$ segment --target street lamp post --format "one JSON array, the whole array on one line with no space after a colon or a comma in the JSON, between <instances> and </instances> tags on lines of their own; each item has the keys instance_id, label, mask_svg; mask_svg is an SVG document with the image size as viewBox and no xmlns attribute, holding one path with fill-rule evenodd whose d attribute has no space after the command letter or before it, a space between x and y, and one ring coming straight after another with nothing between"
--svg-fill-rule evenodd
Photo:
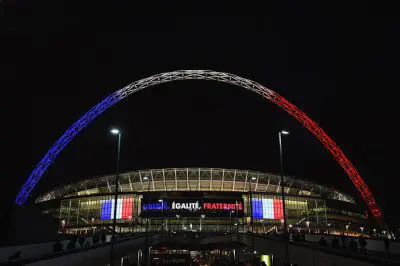
<instances>
[{"instance_id":1,"label":"street lamp post","mask_svg":"<svg viewBox=\"0 0 400 266\"><path fill-rule=\"evenodd\" d=\"M238 201L235 201L236 215L236 230L237 238L238 240L239 228L239 221L238 206Z\"/></svg>"},{"instance_id":2,"label":"street lamp post","mask_svg":"<svg viewBox=\"0 0 400 266\"><path fill-rule=\"evenodd\" d=\"M203 231L202 230L202 220L200 215L199 222L199 232Z\"/></svg>"},{"instance_id":3,"label":"street lamp post","mask_svg":"<svg viewBox=\"0 0 400 266\"><path fill-rule=\"evenodd\" d=\"M232 213L236 212L234 211L230 211L229 214L229 233L232 233Z\"/></svg>"},{"instance_id":4,"label":"street lamp post","mask_svg":"<svg viewBox=\"0 0 400 266\"><path fill-rule=\"evenodd\" d=\"M161 199L160 199L157 201L161 203L161 223L162 221L161 228L161 236L163 236L164 228L163 229L164 225L164 201Z\"/></svg>"},{"instance_id":5,"label":"street lamp post","mask_svg":"<svg viewBox=\"0 0 400 266\"><path fill-rule=\"evenodd\" d=\"M149 253L148 246L148 233L149 221L149 217L146 217L145 237L145 263L147 266L148 262L148 257ZM146 175L144 178L143 176L143 180L148 181L148 185L147 202L147 209L149 206L150 188L150 177L149 179Z\"/></svg>"},{"instance_id":6,"label":"street lamp post","mask_svg":"<svg viewBox=\"0 0 400 266\"><path fill-rule=\"evenodd\" d=\"M252 192L252 186L251 182L252 180L256 180L256 177L252 176L253 177L249 178L249 185L250 203L250 221L251 225L252 243L252 257L254 257L254 230L253 215Z\"/></svg>"},{"instance_id":7,"label":"street lamp post","mask_svg":"<svg viewBox=\"0 0 400 266\"><path fill-rule=\"evenodd\" d=\"M232 209L229 213L229 218L230 216L229 221L229 233L232 233L232 223L231 216L232 218L232 213L234 213L234 212Z\"/></svg>"},{"instance_id":8,"label":"street lamp post","mask_svg":"<svg viewBox=\"0 0 400 266\"><path fill-rule=\"evenodd\" d=\"M179 214L176 214L177 219L178 217L178 221L177 225L178 223L177 228L180 232L182 230L179 230L180 220L179 222L180 216Z\"/></svg>"},{"instance_id":9,"label":"street lamp post","mask_svg":"<svg viewBox=\"0 0 400 266\"><path fill-rule=\"evenodd\" d=\"M116 129L111 129L111 133L118 136L117 159L116 166L116 184L115 193L114 204L113 209L114 207L113 227L111 240L110 259L110 265L112 266L113 264L113 259L115 236L116 227L117 207L118 194L119 184L119 168L120 152L121 138L121 134L120 130Z\"/></svg>"},{"instance_id":10,"label":"street lamp post","mask_svg":"<svg viewBox=\"0 0 400 266\"><path fill-rule=\"evenodd\" d=\"M201 216L200 221L200 229L199 227L201 233L202 229L202 220L204 220L205 216L206 215L202 214L201 214L200 218Z\"/></svg>"},{"instance_id":11,"label":"street lamp post","mask_svg":"<svg viewBox=\"0 0 400 266\"><path fill-rule=\"evenodd\" d=\"M287 224L285 202L285 196L283 180L284 179L283 172L283 164L282 145L282 135L287 135L290 133L289 132L285 130L281 130L278 134L279 143L280 157L280 162L281 174L280 178L281 194L282 199L283 217L283 225L284 235L283 233L285 244L285 250L286 260L289 261L288 241L287 232Z\"/></svg>"},{"instance_id":12,"label":"street lamp post","mask_svg":"<svg viewBox=\"0 0 400 266\"><path fill-rule=\"evenodd\" d=\"M163 244L164 230L164 203L163 199L160 199L157 201L161 203L161 244Z\"/></svg>"}]
</instances>

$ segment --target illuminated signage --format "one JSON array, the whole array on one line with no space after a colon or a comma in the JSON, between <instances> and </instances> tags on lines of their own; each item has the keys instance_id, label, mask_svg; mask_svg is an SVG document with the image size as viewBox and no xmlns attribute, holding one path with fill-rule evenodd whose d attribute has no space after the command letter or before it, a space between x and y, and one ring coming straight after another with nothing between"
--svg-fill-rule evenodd
<instances>
[{"instance_id":1,"label":"illuminated signage","mask_svg":"<svg viewBox=\"0 0 400 266\"><path fill-rule=\"evenodd\" d=\"M167 199L162 202L147 202L142 203L142 215L146 216L147 215L159 215L163 207L165 215L169 215L173 216L176 214L181 214L189 216L196 216L202 214L219 217L217 216L229 216L229 213L238 211L237 215L241 217L243 216L243 202L241 198L237 199L223 199L201 198L196 198L186 199L177 198L173 199Z\"/></svg>"},{"instance_id":2,"label":"illuminated signage","mask_svg":"<svg viewBox=\"0 0 400 266\"><path fill-rule=\"evenodd\" d=\"M239 203L204 203L203 206L204 209L215 210L243 210L243 207L241 202Z\"/></svg>"},{"instance_id":3,"label":"illuminated signage","mask_svg":"<svg viewBox=\"0 0 400 266\"><path fill-rule=\"evenodd\" d=\"M283 207L282 200L280 199L274 199L256 198L252 198L252 204L253 218L258 219L283 219Z\"/></svg>"},{"instance_id":4,"label":"illuminated signage","mask_svg":"<svg viewBox=\"0 0 400 266\"><path fill-rule=\"evenodd\" d=\"M200 210L201 208L199 204L199 201L193 202L185 202L181 203L173 201L171 209L174 210L174 209L178 210L180 209L184 209L192 211Z\"/></svg>"},{"instance_id":5,"label":"illuminated signage","mask_svg":"<svg viewBox=\"0 0 400 266\"><path fill-rule=\"evenodd\" d=\"M164 202L148 203L143 203L142 206L142 210L145 211L155 211L164 209L164 210L168 209L168 206L166 201L162 201Z\"/></svg>"}]
</instances>

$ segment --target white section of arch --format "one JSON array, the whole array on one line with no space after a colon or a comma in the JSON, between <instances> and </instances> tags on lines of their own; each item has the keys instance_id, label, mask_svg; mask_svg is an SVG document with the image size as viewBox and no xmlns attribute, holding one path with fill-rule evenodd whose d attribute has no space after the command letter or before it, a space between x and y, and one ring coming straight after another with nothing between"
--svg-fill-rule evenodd
<instances>
[{"instance_id":1,"label":"white section of arch","mask_svg":"<svg viewBox=\"0 0 400 266\"><path fill-rule=\"evenodd\" d=\"M180 80L188 80L192 79L197 80L212 80L226 83L242 87L269 99L275 95L273 91L254 81L232 74L223 72L219 72L210 70L181 70L177 71L169 72L157 74L147 78L139 80L130 84L119 90L116 93L121 99L126 97L145 88L156 85L168 82Z\"/></svg>"}]
</instances>

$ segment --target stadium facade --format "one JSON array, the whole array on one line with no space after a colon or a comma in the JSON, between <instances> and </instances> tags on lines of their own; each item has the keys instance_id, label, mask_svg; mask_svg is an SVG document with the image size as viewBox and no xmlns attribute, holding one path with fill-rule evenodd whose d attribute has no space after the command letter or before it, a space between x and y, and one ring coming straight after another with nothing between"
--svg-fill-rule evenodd
<instances>
[{"instance_id":1,"label":"stadium facade","mask_svg":"<svg viewBox=\"0 0 400 266\"><path fill-rule=\"evenodd\" d=\"M263 233L282 230L283 212L280 185L280 176L276 174L245 170L210 168L170 168L133 171L119 174L119 194L117 202L117 232L142 232L146 230L146 222L149 221L148 230L153 232L162 229L169 231L234 231L245 232L251 230L251 220L254 232ZM285 176L283 180L287 222L290 228L301 230L318 230L357 231L366 221L365 210L356 203L353 197L330 187L297 177ZM114 214L116 176L114 174L86 179L76 183L58 187L38 197L35 202L43 212L51 214L60 221L60 233L85 233L111 230Z\"/></svg>"}]
</instances>

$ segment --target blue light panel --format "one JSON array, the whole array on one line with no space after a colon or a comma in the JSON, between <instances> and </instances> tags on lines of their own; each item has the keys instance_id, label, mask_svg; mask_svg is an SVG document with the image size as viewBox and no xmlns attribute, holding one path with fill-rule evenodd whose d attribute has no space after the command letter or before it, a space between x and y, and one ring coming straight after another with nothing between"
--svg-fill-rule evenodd
<instances>
[{"instance_id":1,"label":"blue light panel","mask_svg":"<svg viewBox=\"0 0 400 266\"><path fill-rule=\"evenodd\" d=\"M112 200L104 200L102 201L101 216L101 220L107 220L111 219L112 215L112 210L113 204Z\"/></svg>"},{"instance_id":2,"label":"blue light panel","mask_svg":"<svg viewBox=\"0 0 400 266\"><path fill-rule=\"evenodd\" d=\"M252 206L253 218L256 219L261 219L263 218L262 199L258 198L252 198Z\"/></svg>"}]
</instances>

